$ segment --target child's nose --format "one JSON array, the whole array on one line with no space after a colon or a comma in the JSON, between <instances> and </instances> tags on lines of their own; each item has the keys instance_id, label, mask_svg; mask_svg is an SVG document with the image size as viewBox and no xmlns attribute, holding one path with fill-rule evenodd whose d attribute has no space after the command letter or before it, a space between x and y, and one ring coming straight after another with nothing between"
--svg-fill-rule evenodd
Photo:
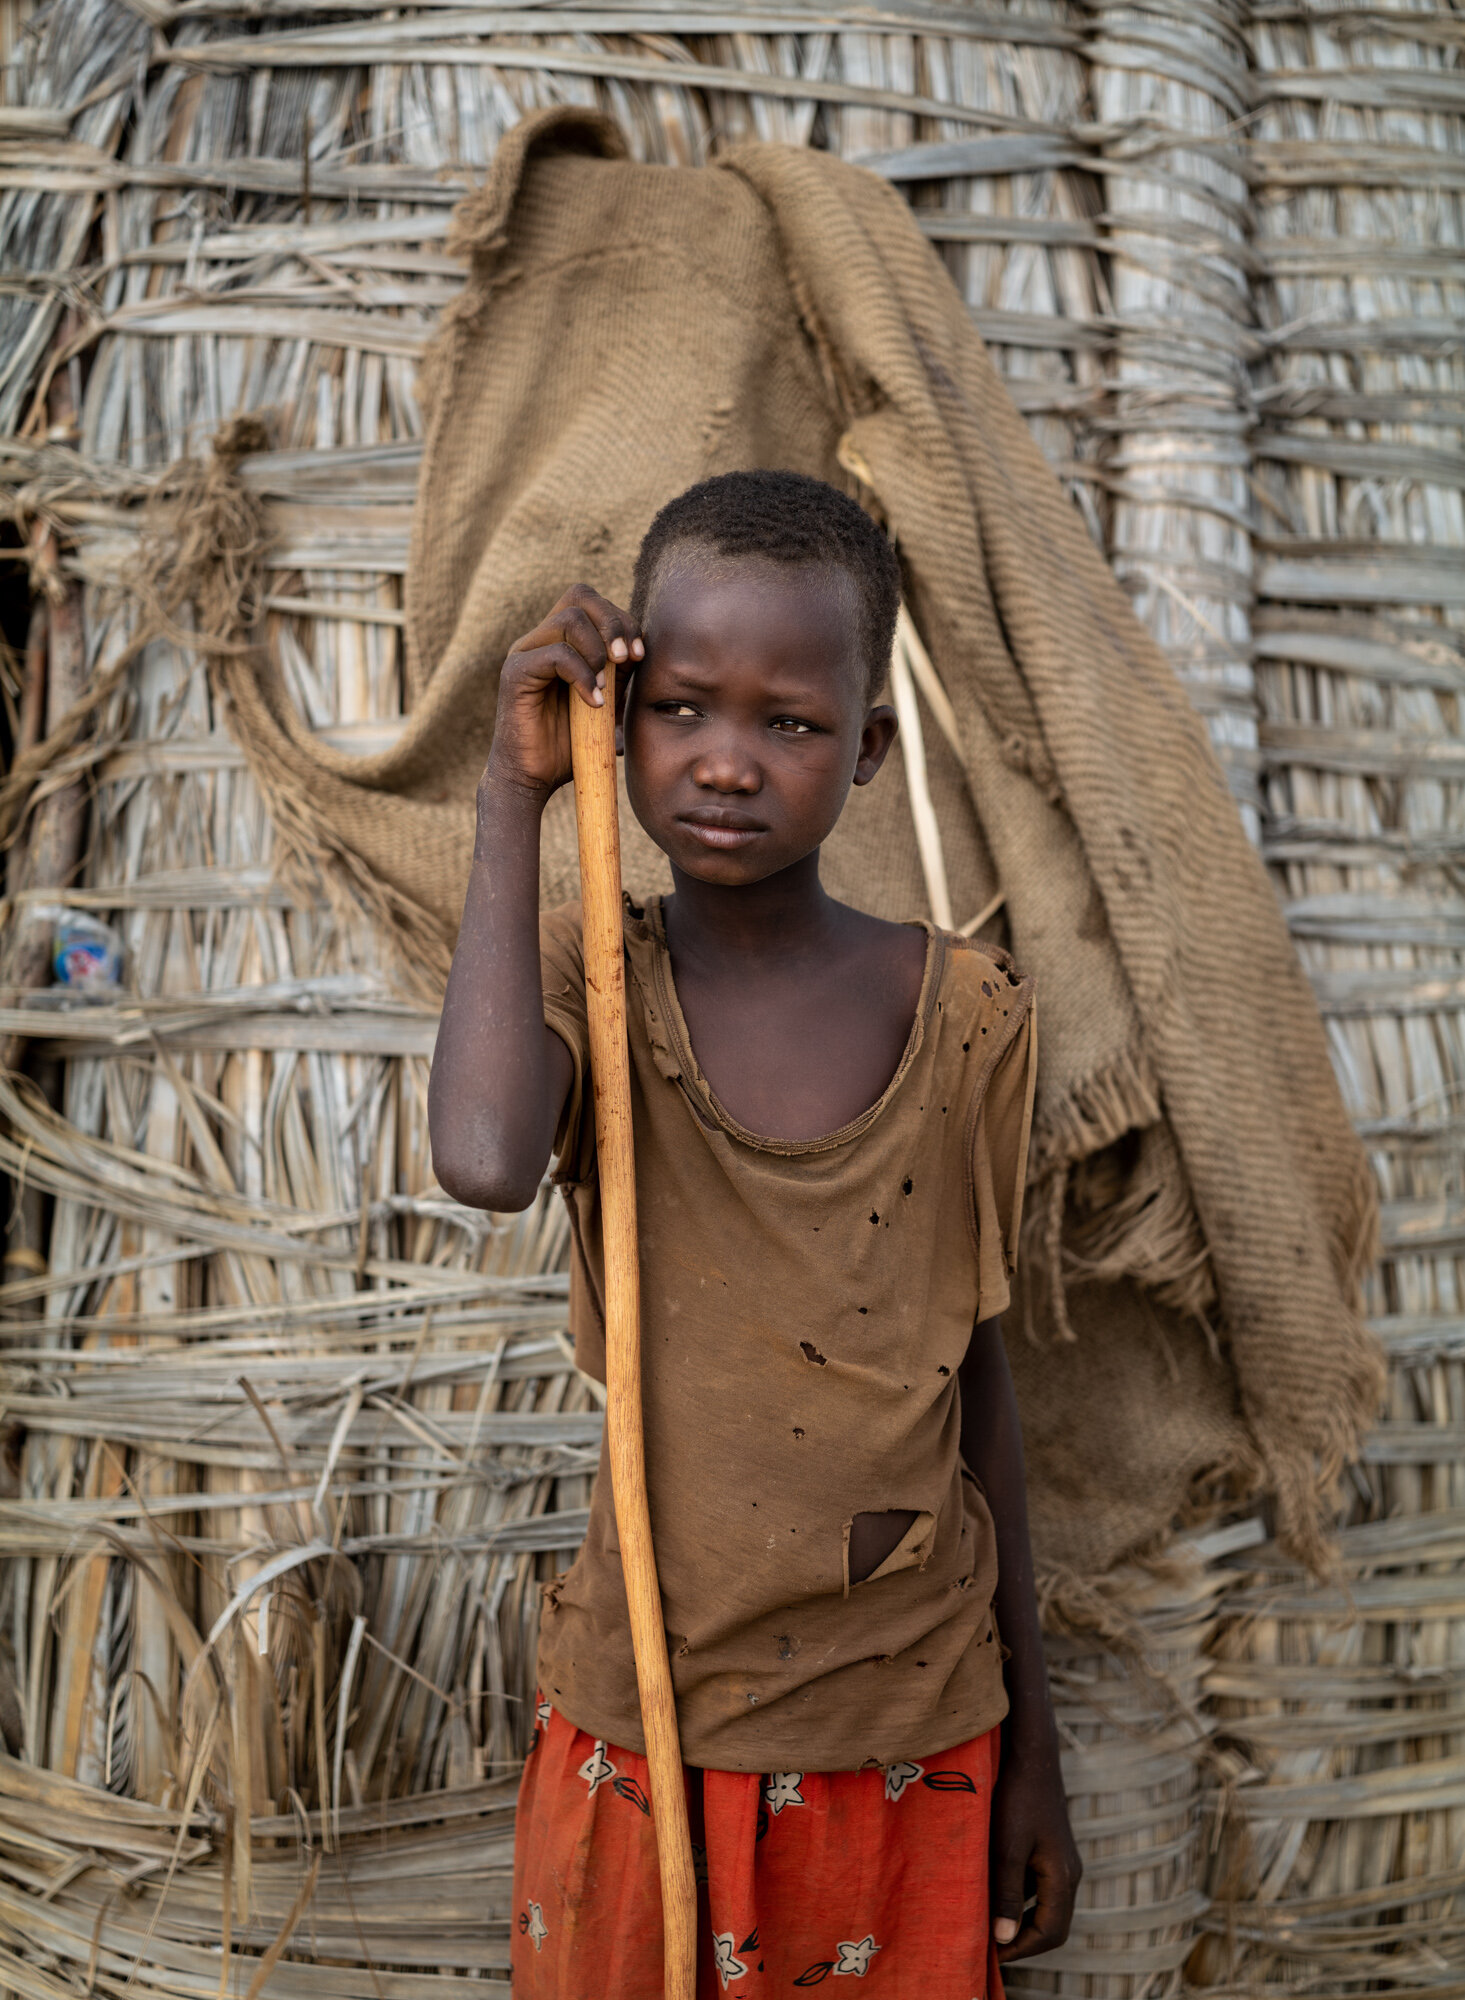
<instances>
[{"instance_id":1,"label":"child's nose","mask_svg":"<svg viewBox=\"0 0 1465 2000\"><path fill-rule=\"evenodd\" d=\"M720 792L751 794L761 790L761 770L756 759L734 738L724 738L718 742L704 745L693 771L694 781L700 786Z\"/></svg>"}]
</instances>

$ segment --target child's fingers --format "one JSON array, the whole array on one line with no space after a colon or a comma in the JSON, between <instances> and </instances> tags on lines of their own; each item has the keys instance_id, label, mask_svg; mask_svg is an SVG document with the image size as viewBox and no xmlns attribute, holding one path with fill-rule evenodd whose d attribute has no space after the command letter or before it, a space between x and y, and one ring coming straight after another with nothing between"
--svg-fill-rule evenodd
<instances>
[{"instance_id":1,"label":"child's fingers","mask_svg":"<svg viewBox=\"0 0 1465 2000\"><path fill-rule=\"evenodd\" d=\"M611 655L608 643L602 634L600 627L583 604L571 604L562 611L559 621L559 636L576 650L593 671L599 672L611 663Z\"/></svg>"},{"instance_id":2,"label":"child's fingers","mask_svg":"<svg viewBox=\"0 0 1465 2000\"><path fill-rule=\"evenodd\" d=\"M576 645L591 666L598 668L612 660L628 669L644 657L644 640L633 617L589 587L579 583L571 587L542 621L510 646L510 657L524 655L560 640Z\"/></svg>"},{"instance_id":3,"label":"child's fingers","mask_svg":"<svg viewBox=\"0 0 1465 2000\"><path fill-rule=\"evenodd\" d=\"M1031 1910L1019 1908L1020 1926L1004 1936L1011 1915L999 1916L992 1927L1000 1961L1004 1963L1039 1955L1063 1945L1070 1932L1079 1874L1062 1863L1050 1866L1040 1852L1034 1856L1033 1880L1036 1893ZM998 1902L1003 1901L1003 1892L999 1889Z\"/></svg>"},{"instance_id":4,"label":"child's fingers","mask_svg":"<svg viewBox=\"0 0 1465 2000\"><path fill-rule=\"evenodd\" d=\"M585 586L576 586L567 596L570 600L563 612L565 635L598 672L600 689L606 690L612 679L617 721L622 718L629 677L644 654L644 644L634 621L618 607Z\"/></svg>"},{"instance_id":5,"label":"child's fingers","mask_svg":"<svg viewBox=\"0 0 1465 2000\"><path fill-rule=\"evenodd\" d=\"M586 585L574 585L540 624L515 644L505 665L511 681L546 686L552 678L567 683L591 706L602 706L608 678L613 672L616 693L623 702L625 681L644 654L644 644L634 619Z\"/></svg>"},{"instance_id":6,"label":"child's fingers","mask_svg":"<svg viewBox=\"0 0 1465 2000\"><path fill-rule=\"evenodd\" d=\"M644 644L638 626L628 613L586 585L575 585L566 595L567 615L585 619L593 628L603 652L592 662L598 667L614 660L618 667L627 668L644 655Z\"/></svg>"},{"instance_id":7,"label":"child's fingers","mask_svg":"<svg viewBox=\"0 0 1465 2000\"><path fill-rule=\"evenodd\" d=\"M529 653L522 656L527 675L546 687L553 678L564 682L591 706L602 706L604 701L601 672L587 662L577 647L563 640L536 647Z\"/></svg>"},{"instance_id":8,"label":"child's fingers","mask_svg":"<svg viewBox=\"0 0 1465 2000\"><path fill-rule=\"evenodd\" d=\"M993 1935L998 1947L1008 1945L1018 1937L1021 1927L1025 1898L1025 1858L1003 1856L994 1872L992 1884L992 1909Z\"/></svg>"},{"instance_id":9,"label":"child's fingers","mask_svg":"<svg viewBox=\"0 0 1465 2000\"><path fill-rule=\"evenodd\" d=\"M1040 1905L1029 1913L1010 1943L998 1942L998 1958L1003 1964L1039 1955L1056 1948L1066 1940L1068 1925L1054 1921L1051 1914L1045 1918Z\"/></svg>"}]
</instances>

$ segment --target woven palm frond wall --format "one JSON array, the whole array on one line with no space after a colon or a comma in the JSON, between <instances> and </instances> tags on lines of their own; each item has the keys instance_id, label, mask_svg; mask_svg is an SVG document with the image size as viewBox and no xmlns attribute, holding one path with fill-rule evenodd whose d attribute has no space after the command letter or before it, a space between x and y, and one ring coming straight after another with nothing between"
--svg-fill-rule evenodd
<instances>
[{"instance_id":1,"label":"woven palm frond wall","mask_svg":"<svg viewBox=\"0 0 1465 2000\"><path fill-rule=\"evenodd\" d=\"M1090 2000L1465 1988L1465 450L1465 16L1446 0L1072 0L996 5L401 5L349 0L277 14L239 0L0 0L0 493L31 594L3 667L12 741L33 744L128 645L140 506L160 472L242 412L268 419L270 443L243 464L270 517L268 628L308 724L345 747L377 748L401 721L402 577L420 437L415 368L461 273L444 252L449 213L524 111L549 102L602 105L644 159L691 165L749 135L829 148L869 162L907 192L1053 465L1203 713L1315 985L1345 1095L1374 1156L1387 1224L1370 1310L1391 1357L1387 1406L1350 1485L1336 1582L1307 1585L1248 1519L1180 1537L1166 1564L1108 1580L1126 1649L1055 1633L1051 1654L1087 1878L1071 1943L1013 1977L1015 1990ZM514 1778L529 1729L537 1587L581 1536L602 1417L564 1338L565 1238L556 1206L490 1219L456 1208L431 1181L424 1107L434 1021L393 983L377 941L308 886L274 879L269 816L183 633L132 661L8 851L0 1163L10 1180L0 1325L0 1993L38 2000L146 1989L163 2000L467 2000L507 1989ZM57 911L104 917L125 940L125 990L99 1005L64 1008L47 969Z\"/></svg>"}]
</instances>

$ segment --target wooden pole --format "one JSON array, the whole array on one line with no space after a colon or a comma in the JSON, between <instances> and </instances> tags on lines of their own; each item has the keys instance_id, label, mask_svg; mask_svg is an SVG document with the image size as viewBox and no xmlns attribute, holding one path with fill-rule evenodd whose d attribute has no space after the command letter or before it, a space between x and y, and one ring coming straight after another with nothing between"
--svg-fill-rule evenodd
<instances>
[{"instance_id":1,"label":"wooden pole","mask_svg":"<svg viewBox=\"0 0 1465 2000\"><path fill-rule=\"evenodd\" d=\"M695 1886L677 1720L650 1520L646 1481L641 1376L638 1246L622 927L614 704L609 686L604 707L592 709L575 691L568 692L582 893L584 956L605 1264L607 1443L636 1669L662 1889L665 2000L695 2000L697 1915Z\"/></svg>"}]
</instances>

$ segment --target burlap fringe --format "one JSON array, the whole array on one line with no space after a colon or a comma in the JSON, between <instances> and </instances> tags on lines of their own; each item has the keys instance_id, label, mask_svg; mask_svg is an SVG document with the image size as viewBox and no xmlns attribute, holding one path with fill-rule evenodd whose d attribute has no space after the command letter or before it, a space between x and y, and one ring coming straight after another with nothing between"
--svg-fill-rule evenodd
<instances>
[{"instance_id":1,"label":"burlap fringe","mask_svg":"<svg viewBox=\"0 0 1465 2000\"><path fill-rule=\"evenodd\" d=\"M1066 1282L1135 1280L1160 1303L1208 1322L1218 1296L1215 1272L1186 1171L1169 1122L1164 1119L1131 1137L1133 1157L1120 1162L1113 1156L1131 1150L1130 1139L1080 1162L1069 1171L1070 1194L1062 1247L1062 1264Z\"/></svg>"},{"instance_id":2,"label":"burlap fringe","mask_svg":"<svg viewBox=\"0 0 1465 2000\"><path fill-rule=\"evenodd\" d=\"M1096 1577L1087 1577L1061 1564L1043 1568L1034 1575L1041 1625L1049 1634L1096 1640L1109 1650L1142 1664L1145 1657L1145 1628L1126 1601L1134 1596L1134 1570L1140 1570L1145 1578L1181 1586L1189 1579L1193 1565L1161 1548L1128 1558L1120 1570Z\"/></svg>"},{"instance_id":3,"label":"burlap fringe","mask_svg":"<svg viewBox=\"0 0 1465 2000\"><path fill-rule=\"evenodd\" d=\"M1070 1165L1112 1144L1129 1132L1156 1124L1164 1114L1158 1080L1144 1053L1132 1048L1104 1070L1065 1091L1061 1096L1044 1100L1033 1130L1030 1180L1045 1180L1056 1165Z\"/></svg>"},{"instance_id":4,"label":"burlap fringe","mask_svg":"<svg viewBox=\"0 0 1465 2000\"><path fill-rule=\"evenodd\" d=\"M1148 1684L1161 1715L1146 1720L1145 1734L1152 1734L1158 1722L1185 1730L1199 1747L1210 1733L1193 1704L1154 1659L1155 1630L1147 1627L1135 1606L1152 1585L1166 1586L1182 1597L1195 1579L1195 1557L1169 1554L1163 1548L1130 1557L1116 1572L1089 1579L1062 1565L1038 1571L1035 1582L1042 1628L1048 1636L1094 1644L1125 1662L1133 1679ZM1103 1714L1102 1683L1085 1686L1085 1702L1094 1713Z\"/></svg>"},{"instance_id":5,"label":"burlap fringe","mask_svg":"<svg viewBox=\"0 0 1465 2000\"><path fill-rule=\"evenodd\" d=\"M1118 1161L1112 1146L1076 1163L1056 1162L1029 1190L1021 1251L1024 1285L1024 1331L1029 1340L1077 1341L1067 1305L1068 1287L1089 1280L1136 1282L1160 1303L1194 1315L1214 1341L1225 1337L1215 1323L1218 1297L1214 1271L1175 1142L1163 1120L1139 1133L1140 1161ZM1217 1471L1228 1505L1269 1496L1276 1538L1320 1583L1333 1579L1336 1563L1335 1526L1343 1477L1379 1414L1387 1378L1383 1358L1362 1324L1361 1280L1377 1257L1378 1217L1371 1172L1362 1160L1335 1246L1335 1258L1354 1288L1349 1320L1338 1328L1338 1341L1352 1361L1345 1390L1329 1413L1325 1433L1305 1442L1276 1424L1267 1408L1245 1410L1256 1455ZM1080 1577L1054 1571L1045 1587L1051 1630L1091 1634L1125 1651L1123 1617L1105 1608L1110 1600Z\"/></svg>"},{"instance_id":6,"label":"burlap fringe","mask_svg":"<svg viewBox=\"0 0 1465 2000\"><path fill-rule=\"evenodd\" d=\"M1376 1185L1366 1156L1360 1155L1334 1245L1335 1263L1346 1273L1352 1294L1350 1319L1338 1329L1338 1342L1349 1354L1350 1374L1347 1390L1330 1408L1325 1434L1304 1451L1291 1436L1276 1433L1265 1411L1247 1412L1265 1463L1279 1541L1321 1582L1336 1578L1338 1551L1334 1538L1342 1481L1349 1465L1358 1460L1363 1440L1383 1410L1389 1370L1382 1350L1364 1326L1363 1278L1379 1256L1380 1222Z\"/></svg>"},{"instance_id":7,"label":"burlap fringe","mask_svg":"<svg viewBox=\"0 0 1465 2000\"><path fill-rule=\"evenodd\" d=\"M1217 1298L1214 1271L1183 1166L1165 1118L1157 1079L1142 1053L1130 1050L1113 1066L1044 1105L1034 1136L1021 1254L1025 1270L1042 1276L1040 1286L1029 1285L1027 1332L1036 1338L1035 1303L1041 1289L1044 1313L1059 1341L1076 1339L1066 1304L1067 1287L1085 1281L1135 1280L1165 1304L1206 1319ZM1133 1156L1121 1160L1117 1151L1126 1140L1134 1141Z\"/></svg>"}]
</instances>

